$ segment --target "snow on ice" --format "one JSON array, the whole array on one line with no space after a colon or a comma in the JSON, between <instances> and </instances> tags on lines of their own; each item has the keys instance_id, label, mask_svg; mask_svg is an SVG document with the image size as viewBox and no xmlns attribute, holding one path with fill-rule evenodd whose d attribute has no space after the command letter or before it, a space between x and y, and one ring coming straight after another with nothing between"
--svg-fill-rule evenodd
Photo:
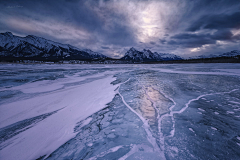
<instances>
[{"instance_id":1,"label":"snow on ice","mask_svg":"<svg viewBox=\"0 0 240 160\"><path fill-rule=\"evenodd\" d=\"M240 121L238 117L240 113L239 107L240 101L239 64L171 64L103 65L69 65L51 64L33 65L11 64L0 64L0 159L15 160L50 159L89 159L93 160L102 159L216 159L240 159Z\"/></svg>"}]
</instances>

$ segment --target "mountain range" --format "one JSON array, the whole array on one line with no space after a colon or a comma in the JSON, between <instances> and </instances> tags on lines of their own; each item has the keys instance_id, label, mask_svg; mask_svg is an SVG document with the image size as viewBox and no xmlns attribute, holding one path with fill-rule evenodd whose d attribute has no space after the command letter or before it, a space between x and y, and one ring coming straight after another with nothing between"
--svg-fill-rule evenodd
<instances>
[{"instance_id":1,"label":"mountain range","mask_svg":"<svg viewBox=\"0 0 240 160\"><path fill-rule=\"evenodd\" d=\"M125 53L124 57L121 58L121 60L126 60L134 62L146 62L161 61L178 60L182 60L182 58L176 55L172 54L164 53L160 53L154 52L154 53L149 50L143 49L143 51L139 51L132 47L132 48Z\"/></svg>"},{"instance_id":2,"label":"mountain range","mask_svg":"<svg viewBox=\"0 0 240 160\"><path fill-rule=\"evenodd\" d=\"M234 50L229 52L228 52L217 55L212 54L208 55L203 55L192 57L187 58L190 59L201 59L216 58L222 58L226 57L224 58L230 57L234 57L232 58L239 56L240 55L240 51L238 50Z\"/></svg>"},{"instance_id":3,"label":"mountain range","mask_svg":"<svg viewBox=\"0 0 240 160\"><path fill-rule=\"evenodd\" d=\"M25 37L21 37L13 35L11 32L1 33L0 34L0 57L5 59L10 58L24 59L23 58L38 60L40 59L43 60L84 60L103 59L108 57L104 55L96 52L94 52L89 49L80 49L76 47L72 46L68 44L63 44L55 42L39 37L31 35L29 35Z\"/></svg>"},{"instance_id":4,"label":"mountain range","mask_svg":"<svg viewBox=\"0 0 240 160\"><path fill-rule=\"evenodd\" d=\"M71 45L58 43L44 38L31 35L24 37L15 36L10 32L6 32L4 33L0 33L0 61L30 60L43 61L52 61L73 60L102 62L107 60L109 64L111 60L115 63L145 63L152 62L175 61L182 61L194 59L202 59L231 58L239 59L240 55L240 51L236 50L218 55L207 55L209 56L204 55L192 57L185 59L173 54L152 52L148 49L143 49L141 52L132 47L125 54L122 58L118 59L113 59L106 56L100 53L95 52L89 49L80 49Z\"/></svg>"},{"instance_id":5,"label":"mountain range","mask_svg":"<svg viewBox=\"0 0 240 160\"><path fill-rule=\"evenodd\" d=\"M1 59L20 59L43 60L88 60L86 61L93 60L97 60L112 59L102 54L95 52L89 49L80 49L76 47L72 46L68 44L63 44L59 43L39 37L31 35L24 37L15 36L10 32L6 32L4 33L0 33L0 55ZM181 60L182 58L178 56L172 54L152 52L149 50L144 49L143 51L138 51L132 47L130 50L126 52L125 56L120 59L121 61L136 62L164 61L173 60Z\"/></svg>"}]
</instances>

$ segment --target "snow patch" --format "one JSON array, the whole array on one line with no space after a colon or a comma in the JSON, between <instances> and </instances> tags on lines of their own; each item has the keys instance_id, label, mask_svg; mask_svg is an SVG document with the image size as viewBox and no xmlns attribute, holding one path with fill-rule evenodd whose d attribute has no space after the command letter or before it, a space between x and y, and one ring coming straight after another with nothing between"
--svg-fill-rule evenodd
<instances>
[{"instance_id":1,"label":"snow patch","mask_svg":"<svg viewBox=\"0 0 240 160\"><path fill-rule=\"evenodd\" d=\"M92 120L92 117L88 117L90 118L85 119L82 123L80 127L80 128L84 127L84 126L89 124Z\"/></svg>"},{"instance_id":2,"label":"snow patch","mask_svg":"<svg viewBox=\"0 0 240 160\"><path fill-rule=\"evenodd\" d=\"M211 127L211 129L216 130L218 130L214 127Z\"/></svg>"},{"instance_id":3,"label":"snow patch","mask_svg":"<svg viewBox=\"0 0 240 160\"><path fill-rule=\"evenodd\" d=\"M206 111L200 108L197 109L203 112Z\"/></svg>"},{"instance_id":4,"label":"snow patch","mask_svg":"<svg viewBox=\"0 0 240 160\"><path fill-rule=\"evenodd\" d=\"M229 102L236 104L240 104L240 102L230 101Z\"/></svg>"},{"instance_id":5,"label":"snow patch","mask_svg":"<svg viewBox=\"0 0 240 160\"><path fill-rule=\"evenodd\" d=\"M234 114L234 112L230 111L225 112L228 114Z\"/></svg>"},{"instance_id":6,"label":"snow patch","mask_svg":"<svg viewBox=\"0 0 240 160\"><path fill-rule=\"evenodd\" d=\"M65 107L65 108L43 120L31 128L6 141L12 143L0 151L0 159L17 160L36 159L44 155L48 155L70 139L75 137L74 129L77 123L105 107L105 105L112 100L115 94L116 86L109 84L116 79L114 78L108 77L103 79L98 80L76 87L76 86L67 88L67 89L56 92L44 94L44 95L6 104L0 106L1 113L0 122L0 126L3 127L25 119L30 118ZM84 123L85 124L89 123L91 119L87 119Z\"/></svg>"},{"instance_id":7,"label":"snow patch","mask_svg":"<svg viewBox=\"0 0 240 160\"><path fill-rule=\"evenodd\" d=\"M118 151L120 148L125 147L121 145L119 146L117 146L110 149L104 152L103 152L96 156L89 158L89 160L95 160L108 154L114 152Z\"/></svg>"},{"instance_id":8,"label":"snow patch","mask_svg":"<svg viewBox=\"0 0 240 160\"><path fill-rule=\"evenodd\" d=\"M188 129L193 132L195 131L191 128Z\"/></svg>"}]
</instances>

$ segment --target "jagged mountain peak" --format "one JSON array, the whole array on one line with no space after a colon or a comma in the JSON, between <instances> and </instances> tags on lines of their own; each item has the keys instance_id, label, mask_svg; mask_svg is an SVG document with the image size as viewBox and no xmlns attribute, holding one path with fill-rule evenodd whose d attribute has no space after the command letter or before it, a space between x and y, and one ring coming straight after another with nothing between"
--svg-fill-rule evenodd
<instances>
[{"instance_id":1,"label":"jagged mountain peak","mask_svg":"<svg viewBox=\"0 0 240 160\"><path fill-rule=\"evenodd\" d=\"M26 38L40 38L42 37L38 37L33 35L27 35Z\"/></svg>"},{"instance_id":2,"label":"jagged mountain peak","mask_svg":"<svg viewBox=\"0 0 240 160\"><path fill-rule=\"evenodd\" d=\"M143 49L142 53L143 51L143 53L152 54L152 52L148 49Z\"/></svg>"},{"instance_id":3,"label":"jagged mountain peak","mask_svg":"<svg viewBox=\"0 0 240 160\"><path fill-rule=\"evenodd\" d=\"M131 47L125 54L125 56L133 56L139 53L139 51L138 51L133 47Z\"/></svg>"},{"instance_id":4,"label":"jagged mountain peak","mask_svg":"<svg viewBox=\"0 0 240 160\"><path fill-rule=\"evenodd\" d=\"M4 33L0 33L3 35L12 37L14 35L10 32L6 32Z\"/></svg>"},{"instance_id":5,"label":"jagged mountain peak","mask_svg":"<svg viewBox=\"0 0 240 160\"><path fill-rule=\"evenodd\" d=\"M174 60L178 60L182 59L181 57L171 54L163 53L165 54L161 53L160 54L156 52L153 53L152 51L148 49L144 49L141 51L139 51L132 47L133 48L131 48L126 52L124 57L120 58L123 60L127 60L139 62L152 61L159 61Z\"/></svg>"},{"instance_id":6,"label":"jagged mountain peak","mask_svg":"<svg viewBox=\"0 0 240 160\"><path fill-rule=\"evenodd\" d=\"M106 56L100 53L94 52L88 49L83 50L68 44L63 44L56 42L40 37L35 36L33 35L29 35L25 37L19 37L14 35L10 32L5 32L7 33L1 33L0 40L0 57L36 57L42 59L46 59L50 58L54 60L55 59L62 59L89 60L103 58L107 58Z\"/></svg>"},{"instance_id":7,"label":"jagged mountain peak","mask_svg":"<svg viewBox=\"0 0 240 160\"><path fill-rule=\"evenodd\" d=\"M59 45L66 45L66 44L61 44L61 43L55 42L51 40L49 40L42 37L39 37L34 35L27 35L26 37L23 37L25 39L37 40L40 41L41 40L43 42L43 41L49 42L49 43L55 43L55 44L59 44ZM67 45L68 45L68 44Z\"/></svg>"},{"instance_id":8,"label":"jagged mountain peak","mask_svg":"<svg viewBox=\"0 0 240 160\"><path fill-rule=\"evenodd\" d=\"M44 41L48 41L51 42L49 41L53 42L53 41L45 39L45 38L40 37L32 35L27 35L27 36L23 38L25 39L38 40Z\"/></svg>"},{"instance_id":9,"label":"jagged mountain peak","mask_svg":"<svg viewBox=\"0 0 240 160\"><path fill-rule=\"evenodd\" d=\"M147 52L145 51L150 52L152 52L148 49L143 49L143 51Z\"/></svg>"},{"instance_id":10,"label":"jagged mountain peak","mask_svg":"<svg viewBox=\"0 0 240 160\"><path fill-rule=\"evenodd\" d=\"M132 47L128 50L131 51L138 51L133 47Z\"/></svg>"}]
</instances>

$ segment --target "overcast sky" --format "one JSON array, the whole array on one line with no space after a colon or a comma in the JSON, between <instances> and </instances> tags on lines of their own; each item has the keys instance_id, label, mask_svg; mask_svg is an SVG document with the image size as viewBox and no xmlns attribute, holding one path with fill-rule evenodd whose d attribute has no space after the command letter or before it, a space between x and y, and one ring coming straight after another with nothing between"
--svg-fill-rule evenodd
<instances>
[{"instance_id":1,"label":"overcast sky","mask_svg":"<svg viewBox=\"0 0 240 160\"><path fill-rule=\"evenodd\" d=\"M99 52L108 56L117 58L123 56L126 51L133 47L139 50L148 49L155 52L164 53L171 53L182 56L193 56L197 55L222 53L234 50L240 50L240 0L140 0L51 0L0 0L0 33L9 31L16 35L23 36L34 35L65 44L70 44L79 48L87 48Z\"/></svg>"}]
</instances>

